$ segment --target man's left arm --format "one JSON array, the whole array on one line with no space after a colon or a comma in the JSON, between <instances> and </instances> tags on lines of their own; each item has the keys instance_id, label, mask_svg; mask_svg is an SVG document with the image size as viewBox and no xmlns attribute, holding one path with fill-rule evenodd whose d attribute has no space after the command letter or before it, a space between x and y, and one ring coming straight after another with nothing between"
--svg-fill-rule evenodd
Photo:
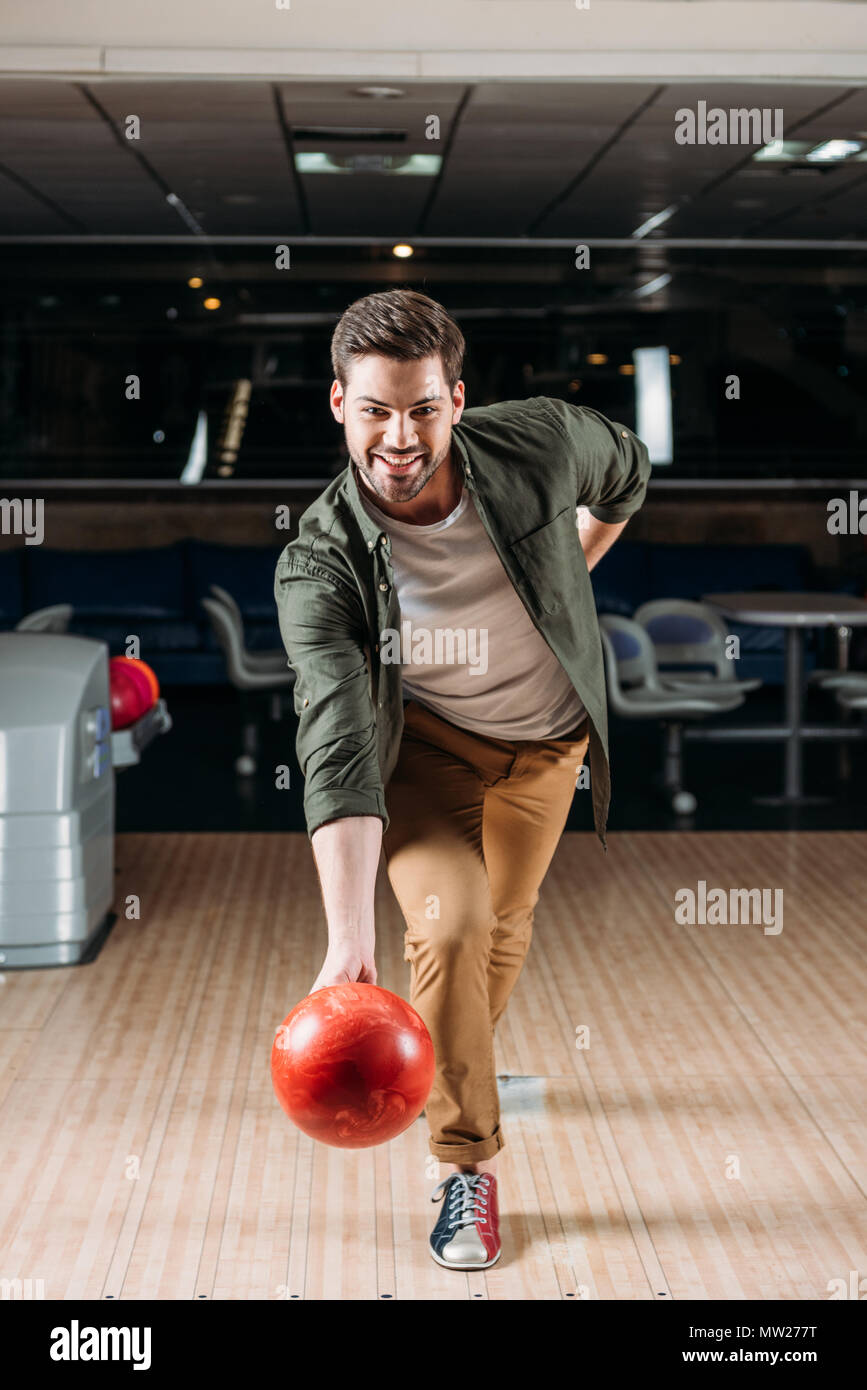
<instances>
[{"instance_id":1,"label":"man's left arm","mask_svg":"<svg viewBox=\"0 0 867 1390\"><path fill-rule=\"evenodd\" d=\"M578 516L579 539L585 556L588 571L592 570L594 566L611 546L627 525L627 521L610 524L600 521L594 517L584 508L580 508Z\"/></svg>"}]
</instances>

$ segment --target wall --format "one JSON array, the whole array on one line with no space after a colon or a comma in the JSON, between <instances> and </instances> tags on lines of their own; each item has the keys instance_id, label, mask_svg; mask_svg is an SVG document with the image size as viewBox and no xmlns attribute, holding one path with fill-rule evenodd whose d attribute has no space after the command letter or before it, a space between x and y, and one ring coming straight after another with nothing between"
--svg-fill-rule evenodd
<instances>
[{"instance_id":1,"label":"wall","mask_svg":"<svg viewBox=\"0 0 867 1390\"><path fill-rule=\"evenodd\" d=\"M569 0L381 0L279 0L244 5L238 0L152 0L145 4L119 4L117 0L4 0L0 29L2 71L126 74L272 75L276 77L405 78L553 77L692 79L701 77L862 81L867 35L862 5L781 0L711 0L707 3L591 0L584 9Z\"/></svg>"}]
</instances>

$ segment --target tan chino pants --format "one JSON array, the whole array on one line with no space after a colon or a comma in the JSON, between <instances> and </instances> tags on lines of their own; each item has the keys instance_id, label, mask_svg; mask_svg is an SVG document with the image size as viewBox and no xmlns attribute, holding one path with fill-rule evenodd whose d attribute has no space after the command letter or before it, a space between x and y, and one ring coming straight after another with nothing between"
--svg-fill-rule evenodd
<instances>
[{"instance_id":1,"label":"tan chino pants","mask_svg":"<svg viewBox=\"0 0 867 1390\"><path fill-rule=\"evenodd\" d=\"M406 922L405 958L411 965L410 1000L431 1033L436 1057L436 1074L425 1112L430 1133L430 1152L441 1160L467 1165L493 1157L505 1144L500 1124L493 1032L521 971L530 943L539 891L566 822L579 770L588 749L587 719L567 738L521 742L490 738L459 728L412 700L404 707L405 725L397 764L385 792L390 823L382 844L389 878Z\"/></svg>"}]
</instances>

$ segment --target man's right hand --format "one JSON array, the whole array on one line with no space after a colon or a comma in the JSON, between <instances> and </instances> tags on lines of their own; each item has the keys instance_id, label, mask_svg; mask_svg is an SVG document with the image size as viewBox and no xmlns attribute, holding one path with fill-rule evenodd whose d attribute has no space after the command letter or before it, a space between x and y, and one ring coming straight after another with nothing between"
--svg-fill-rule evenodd
<instances>
[{"instance_id":1,"label":"man's right hand","mask_svg":"<svg viewBox=\"0 0 867 1390\"><path fill-rule=\"evenodd\" d=\"M320 972L309 993L328 986L354 982L366 983L375 985L377 981L373 939L368 943L330 945Z\"/></svg>"}]
</instances>

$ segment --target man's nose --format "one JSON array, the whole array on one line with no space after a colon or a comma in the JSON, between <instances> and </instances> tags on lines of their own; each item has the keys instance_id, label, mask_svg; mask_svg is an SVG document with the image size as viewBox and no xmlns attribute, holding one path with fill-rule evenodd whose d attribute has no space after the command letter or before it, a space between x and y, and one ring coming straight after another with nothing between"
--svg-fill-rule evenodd
<instances>
[{"instance_id":1,"label":"man's nose","mask_svg":"<svg viewBox=\"0 0 867 1390\"><path fill-rule=\"evenodd\" d=\"M415 424L410 420L403 421L399 419L392 419L387 427L384 438L386 446L397 451L409 450L419 442Z\"/></svg>"}]
</instances>

